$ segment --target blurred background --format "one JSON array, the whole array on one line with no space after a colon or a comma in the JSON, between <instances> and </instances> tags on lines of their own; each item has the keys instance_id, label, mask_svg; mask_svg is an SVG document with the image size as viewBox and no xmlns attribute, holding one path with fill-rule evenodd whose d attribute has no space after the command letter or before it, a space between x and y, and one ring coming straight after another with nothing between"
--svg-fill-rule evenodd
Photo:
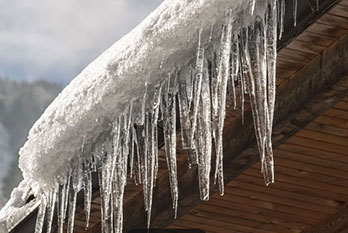
<instances>
[{"instance_id":1,"label":"blurred background","mask_svg":"<svg viewBox=\"0 0 348 233\"><path fill-rule=\"evenodd\" d=\"M0 210L8 199L13 188L17 186L22 178L18 165L18 150L24 144L29 130L45 109L65 86L92 61L115 42L137 25L152 11L159 5L162 0L76 0L72 1L66 0L57 1L43 0L18 0L14 1L0 0Z\"/></svg>"}]
</instances>

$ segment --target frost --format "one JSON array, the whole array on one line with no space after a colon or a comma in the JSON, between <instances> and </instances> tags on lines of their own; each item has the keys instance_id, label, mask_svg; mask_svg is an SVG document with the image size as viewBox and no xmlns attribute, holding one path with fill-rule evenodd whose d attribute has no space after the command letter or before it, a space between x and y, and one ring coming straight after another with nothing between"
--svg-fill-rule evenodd
<instances>
[{"instance_id":1,"label":"frost","mask_svg":"<svg viewBox=\"0 0 348 233\"><path fill-rule=\"evenodd\" d=\"M42 203L40 207L35 233L41 233L46 213L48 221L48 233L51 227L53 212L56 206L58 214L58 232L63 233L63 224L67 223L67 233L73 233L77 192L84 190L84 208L86 216L86 229L89 225L92 196L92 173L97 173L98 177L101 201L101 224L103 233L120 233L123 229L123 204L124 192L128 177L132 178L135 184L142 184L143 188L145 210L147 214L147 226L150 228L153 197L158 170L158 131L163 129L164 141L174 216L177 216L179 196L176 155L177 151L177 138L181 136L183 149L187 150L189 167L197 166L200 196L202 200L209 200L212 158L215 158L214 181L219 187L220 194L224 195L223 152L223 131L226 114L226 100L231 92L234 110L240 103L242 112L242 123L244 123L244 115L245 94L249 95L255 131L265 184L274 183L273 155L271 139L275 98L275 74L277 51L277 29L280 39L284 29L285 0L254 1L233 1L238 7L232 5L231 1L222 0L202 3L185 3L178 1L182 6L189 5L185 14L173 17L181 12L172 12L164 18L163 13L171 9L171 2L166 0L152 16L140 27L127 36L99 58L80 76L86 76L91 81L82 87L82 93L78 92L79 81L74 81L70 84L72 93L64 92L32 129L27 143L21 151L21 164L25 178L36 182L41 189L37 191ZM39 156L47 155L50 151L63 156L57 161L61 166L47 178L40 176L41 167L33 163L26 164L27 160L34 151ZM47 138L46 144L31 148L30 144L37 145L39 136L46 135L43 125L52 121L61 127L53 128L55 137ZM174 35L175 30L183 30L179 20L188 20L193 24L190 30L181 31L178 35ZM66 100L70 103L63 112L56 104ZM88 97L91 102L74 106L74 102ZM147 68L137 66L142 62L150 66L150 72L145 72ZM43 187L47 180L54 181L53 187ZM77 108L76 112L80 117L73 116L70 112L70 108ZM136 45L125 45L127 39L132 39ZM195 13L203 20L197 23L195 19ZM191 53L187 53L184 44L190 47ZM157 54L164 47L168 50ZM156 56L147 57L152 51ZM142 78L137 78L141 73L146 75ZM66 144L72 145L65 148Z\"/></svg>"}]
</instances>

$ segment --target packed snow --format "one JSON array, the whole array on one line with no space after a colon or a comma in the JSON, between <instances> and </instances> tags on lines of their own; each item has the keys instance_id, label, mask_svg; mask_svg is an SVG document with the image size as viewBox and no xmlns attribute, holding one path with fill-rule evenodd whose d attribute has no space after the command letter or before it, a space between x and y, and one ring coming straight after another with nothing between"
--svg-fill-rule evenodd
<instances>
[{"instance_id":1,"label":"packed snow","mask_svg":"<svg viewBox=\"0 0 348 233\"><path fill-rule=\"evenodd\" d=\"M228 85L232 89L235 105L240 104L244 110L244 95L249 94L262 169L266 184L274 182L273 157L271 138L275 96L275 74L277 29L283 30L282 24L278 25L278 19L283 23L284 1L270 0L214 0L209 1L175 0L166 0L137 27L107 50L70 83L46 110L30 131L27 141L20 152L20 166L26 183L41 202L35 233L41 233L46 215L49 233L54 211L58 212L58 232L63 233L63 224L67 222L67 233L73 233L77 192L83 189L85 197L86 227L89 220L91 201L91 173L98 171L101 200L102 232L122 232L122 205L127 175L133 176L135 182L143 185L145 208L150 228L153 189L158 169L158 120L163 121L164 136L173 208L176 215L179 198L176 161L176 122L180 120L181 128L182 146L189 151L188 161L191 166L198 166L200 194L202 200L209 200L210 179L212 154L216 154L215 183L219 186L220 194L224 194L223 157L223 131Z\"/></svg>"}]
</instances>

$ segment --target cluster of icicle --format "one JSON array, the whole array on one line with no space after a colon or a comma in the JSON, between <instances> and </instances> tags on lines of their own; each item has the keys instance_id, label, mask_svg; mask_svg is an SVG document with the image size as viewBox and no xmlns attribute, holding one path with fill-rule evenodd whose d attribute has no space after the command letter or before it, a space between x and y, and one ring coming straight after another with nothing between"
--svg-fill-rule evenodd
<instances>
[{"instance_id":1,"label":"cluster of icicle","mask_svg":"<svg viewBox=\"0 0 348 233\"><path fill-rule=\"evenodd\" d=\"M73 233L77 193L82 190L84 194L84 210L86 214L86 228L89 224L92 196L92 173L97 172L99 179L101 202L102 233L122 233L124 191L128 175L133 178L135 183L143 185L144 203L150 228L150 224L153 190L158 170L158 123L163 122L164 139L173 207L176 217L178 201L178 188L176 155L177 121L180 121L182 142L182 147L188 151L188 165L198 165L198 171L200 196L202 200L209 200L210 177L212 154L215 154L216 162L214 182L218 184L221 196L224 192L223 161L223 129L225 116L227 89L231 92L235 108L239 102L243 113L245 94L249 94L262 170L266 184L274 182L273 157L271 138L275 96L275 80L277 31L283 33L283 18L285 11L285 2L274 0L269 3L265 15L255 16L253 22L249 25L242 21L254 14L255 1L251 0L249 9L234 20L230 11L222 28L221 40L217 42L211 41L210 46L203 47L201 42L202 30L198 31L198 43L196 61L190 66L169 75L163 83L155 87L153 93L146 92L144 98L143 119L134 122L134 113L132 102L127 109L110 127L109 135L100 140L90 147L91 154L85 155L83 147L79 156L72 161L69 176L54 191L42 192L35 233L42 233L45 216L47 220L47 233L51 232L53 215L57 212L59 233L63 233L63 224L67 221L67 233ZM151 100L150 104L144 102Z\"/></svg>"}]
</instances>

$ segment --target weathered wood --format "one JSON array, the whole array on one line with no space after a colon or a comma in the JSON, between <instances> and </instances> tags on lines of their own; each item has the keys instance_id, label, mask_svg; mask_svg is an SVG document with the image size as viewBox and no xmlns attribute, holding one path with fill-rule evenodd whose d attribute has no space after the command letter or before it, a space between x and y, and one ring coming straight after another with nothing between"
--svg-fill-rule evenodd
<instances>
[{"instance_id":1,"label":"weathered wood","mask_svg":"<svg viewBox=\"0 0 348 233\"><path fill-rule=\"evenodd\" d=\"M324 220L324 221L317 225L311 228L304 232L305 233L341 233L345 232L348 228L348 206L347 206L341 210L337 213Z\"/></svg>"}]
</instances>

